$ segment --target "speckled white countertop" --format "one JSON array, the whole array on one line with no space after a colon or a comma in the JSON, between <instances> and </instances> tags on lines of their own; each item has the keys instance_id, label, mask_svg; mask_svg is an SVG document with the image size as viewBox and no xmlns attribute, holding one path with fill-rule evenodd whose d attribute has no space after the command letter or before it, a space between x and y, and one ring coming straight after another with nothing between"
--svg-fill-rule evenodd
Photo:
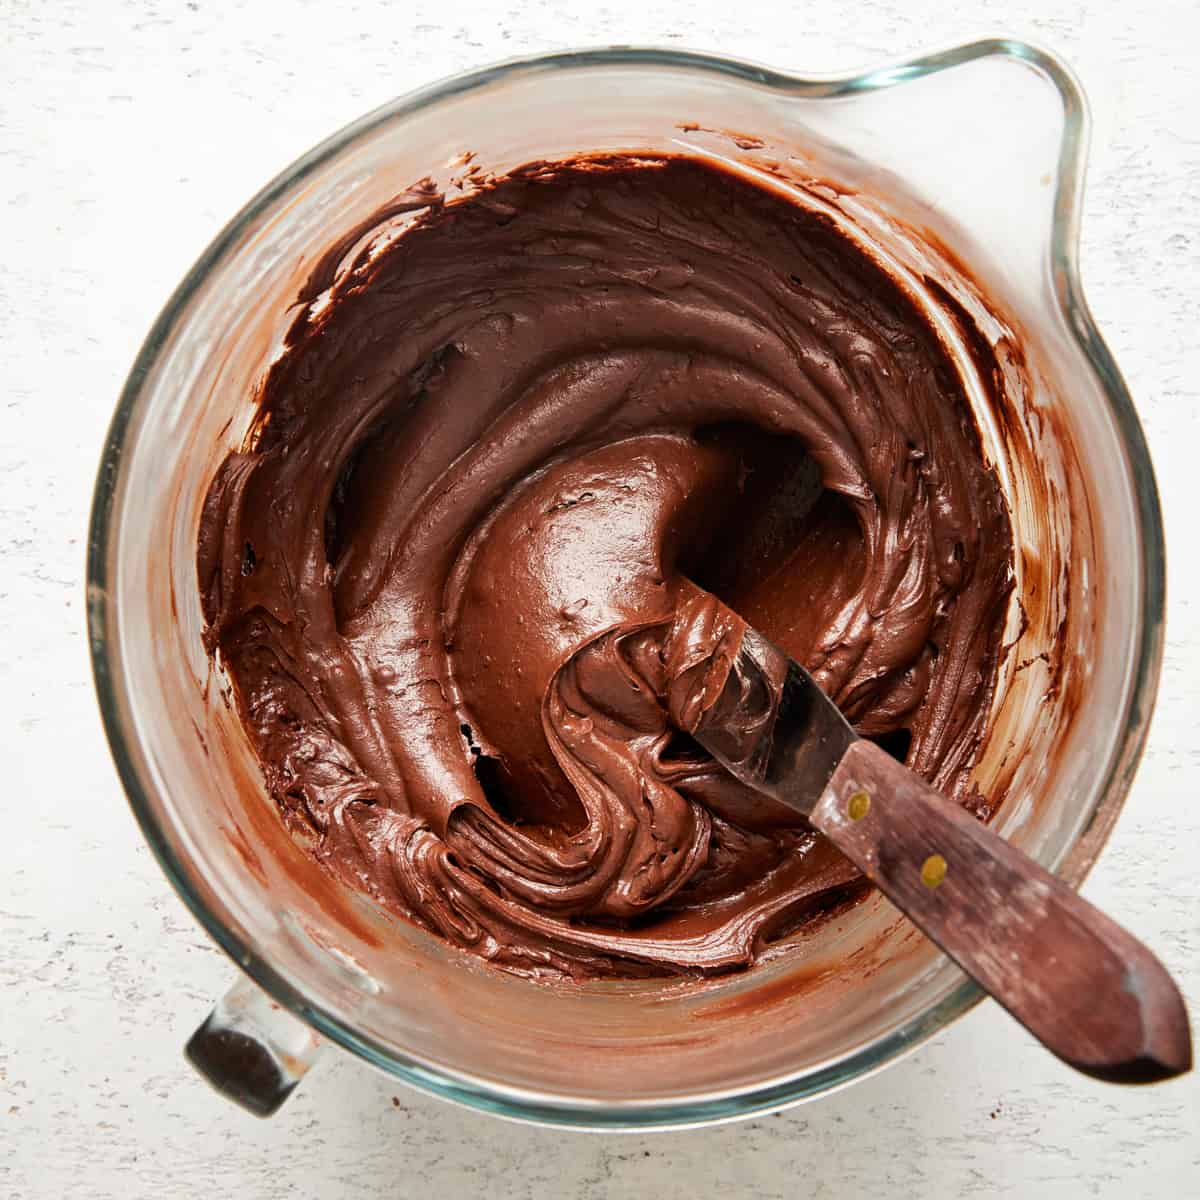
<instances>
[{"instance_id":1,"label":"speckled white countertop","mask_svg":"<svg viewBox=\"0 0 1200 1200\"><path fill-rule=\"evenodd\" d=\"M1195 447L1200 443L1200 11L1191 0L1114 4L1107 0L888 0L718 4L711 0L495 3L485 0L274 4L0 0L0 698L6 732L0 818L0 1196L161 1197L659 1197L664 1200L705 1197L1164 1197L1200 1196L1200 1074L1150 1090L1117 1090L1073 1076L989 1003L899 1065L839 1095L775 1118L715 1130L648 1136L566 1134L508 1125L426 1099L337 1054L323 1061L275 1120L261 1123L216 1097L185 1066L179 1047L234 974L167 886L128 814L98 723L86 654L81 583L86 514L99 448L122 378L160 305L207 240L259 185L325 134L396 94L455 71L524 52L621 41L709 49L812 72L836 71L1001 30L1048 43L1074 63L1092 97L1095 124L1082 262L1091 302L1142 411L1159 475L1172 559L1167 655L1151 742L1122 820L1084 891L1160 951L1200 1013L1200 650Z\"/></svg>"}]
</instances>

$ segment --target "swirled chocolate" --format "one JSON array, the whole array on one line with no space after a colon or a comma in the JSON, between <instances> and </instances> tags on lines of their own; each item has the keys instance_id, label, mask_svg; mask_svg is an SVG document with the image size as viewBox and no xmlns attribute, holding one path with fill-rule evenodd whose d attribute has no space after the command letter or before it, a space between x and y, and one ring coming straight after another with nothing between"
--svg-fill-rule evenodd
<instances>
[{"instance_id":1,"label":"swirled chocolate","mask_svg":"<svg viewBox=\"0 0 1200 1200\"><path fill-rule=\"evenodd\" d=\"M508 969L535 975L699 974L747 966L860 885L853 869L797 816L743 789L670 723L668 698L677 672L696 669L688 621L704 622L708 591L807 665L863 734L878 737L936 785L965 802L993 691L1011 577L1009 521L953 363L904 290L829 221L769 188L699 160L594 158L530 166L450 204L428 187L399 197L378 222L408 211L410 226L393 239L353 230L316 266L282 354L263 383L253 432L212 481L199 533L198 568L210 650L224 662L269 789L290 827L329 871L406 918Z\"/></svg>"}]
</instances>

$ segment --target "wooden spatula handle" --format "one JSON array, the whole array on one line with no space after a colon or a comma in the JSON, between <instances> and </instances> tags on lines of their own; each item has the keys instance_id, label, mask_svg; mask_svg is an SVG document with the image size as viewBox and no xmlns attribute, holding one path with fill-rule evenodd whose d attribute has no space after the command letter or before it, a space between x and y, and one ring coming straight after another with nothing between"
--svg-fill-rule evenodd
<instances>
[{"instance_id":1,"label":"wooden spatula handle","mask_svg":"<svg viewBox=\"0 0 1200 1200\"><path fill-rule=\"evenodd\" d=\"M1049 1049L1070 1065L1090 1075L1117 1082L1150 1082L1183 1073L1191 1067L1191 1043L1183 999L1163 966L1144 945L957 805L946 800L872 742L859 741L846 753L811 815L811 821L923 931Z\"/></svg>"}]
</instances>

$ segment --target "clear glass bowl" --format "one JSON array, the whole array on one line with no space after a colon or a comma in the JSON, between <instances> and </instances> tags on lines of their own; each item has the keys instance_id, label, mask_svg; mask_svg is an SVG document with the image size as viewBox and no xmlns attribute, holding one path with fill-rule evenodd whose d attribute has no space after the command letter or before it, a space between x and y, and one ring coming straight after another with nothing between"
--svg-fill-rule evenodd
<instances>
[{"instance_id":1,"label":"clear glass bowl","mask_svg":"<svg viewBox=\"0 0 1200 1200\"><path fill-rule=\"evenodd\" d=\"M117 407L98 478L89 543L89 626L97 690L115 760L143 832L184 902L246 974L191 1043L193 1058L223 1088L260 1112L271 1111L306 1069L324 1038L423 1090L498 1114L552 1124L601 1128L674 1126L743 1117L816 1096L864 1076L930 1036L979 1001L980 991L877 896L820 930L807 952L703 987L641 982L549 989L499 974L316 876L302 851L284 834L237 721L202 649L193 549L200 505L213 469L250 423L253 388L275 351L308 264L337 236L420 176L448 179L467 150L488 170L600 148L713 154L825 210L886 257L939 322L969 377L973 367L944 299L951 294L1001 349L1010 415L991 410L976 379L971 397L1012 510L1019 551L1014 640L978 783L1008 795L996 827L1042 863L1078 885L1122 806L1146 732L1161 663L1164 589L1163 535L1151 465L1130 397L1085 307L1075 255L1088 118L1078 83L1054 56L1017 42L986 41L841 79L805 79L715 57L624 48L540 57L472 72L398 100L337 134L265 187L216 239L171 298L144 345Z\"/></svg>"}]
</instances>

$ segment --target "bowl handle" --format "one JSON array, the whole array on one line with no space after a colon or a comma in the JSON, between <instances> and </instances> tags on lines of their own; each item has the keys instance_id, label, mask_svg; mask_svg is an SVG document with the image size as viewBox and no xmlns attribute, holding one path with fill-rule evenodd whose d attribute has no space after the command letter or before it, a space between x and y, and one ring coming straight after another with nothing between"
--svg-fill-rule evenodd
<instances>
[{"instance_id":1,"label":"bowl handle","mask_svg":"<svg viewBox=\"0 0 1200 1200\"><path fill-rule=\"evenodd\" d=\"M253 982L243 977L216 1003L206 1020L189 1039L184 1051L189 1061L219 1092L258 1117L268 1117L276 1113L322 1052L324 1044L311 1028L274 1001Z\"/></svg>"}]
</instances>

